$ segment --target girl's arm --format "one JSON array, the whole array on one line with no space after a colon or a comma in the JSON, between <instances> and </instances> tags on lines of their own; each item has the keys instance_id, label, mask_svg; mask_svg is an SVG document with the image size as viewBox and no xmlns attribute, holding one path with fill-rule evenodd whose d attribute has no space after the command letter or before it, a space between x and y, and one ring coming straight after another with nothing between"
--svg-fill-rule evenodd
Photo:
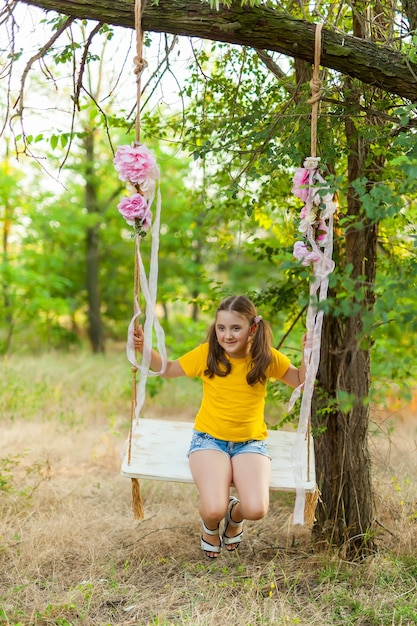
<instances>
[{"instance_id":1,"label":"girl's arm","mask_svg":"<svg viewBox=\"0 0 417 626\"><path fill-rule=\"evenodd\" d=\"M304 356L304 351L307 337L305 333L302 342L302 355L301 364L299 368L297 368L291 363L287 371L281 380L288 385L292 387L297 387L305 381L306 375L306 366Z\"/></svg>"},{"instance_id":2,"label":"girl's arm","mask_svg":"<svg viewBox=\"0 0 417 626\"><path fill-rule=\"evenodd\" d=\"M163 378L174 378L186 375L178 360L172 361L168 360L166 366L165 372L160 376ZM144 335L142 326L139 326L134 333L134 344L136 350L143 354L143 347ZM160 371L162 364L162 358L156 350L152 349L150 366L153 371Z\"/></svg>"}]
</instances>

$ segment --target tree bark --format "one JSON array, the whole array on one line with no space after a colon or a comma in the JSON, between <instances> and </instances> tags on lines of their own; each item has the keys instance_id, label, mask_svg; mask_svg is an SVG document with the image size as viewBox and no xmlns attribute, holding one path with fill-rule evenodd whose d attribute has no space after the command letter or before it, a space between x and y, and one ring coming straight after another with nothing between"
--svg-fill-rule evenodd
<instances>
[{"instance_id":1,"label":"tree bark","mask_svg":"<svg viewBox=\"0 0 417 626\"><path fill-rule=\"evenodd\" d=\"M317 510L316 537L321 536L331 543L343 548L348 558L361 557L375 548L371 532L374 506L371 477L371 462L368 449L369 395L371 381L370 370L370 345L363 328L363 314L373 309L375 302L374 288L377 262L378 223L364 216L361 202L353 186L354 181L365 176L368 181L377 180L383 168L384 156L370 155L370 147L357 127L355 113L363 96L362 91L354 81L346 79L347 102L351 113L345 120L348 174L347 214L363 227L358 229L353 225L346 230L345 241L346 264L352 266L351 277L355 282L355 295L351 298L352 315L336 318L330 315L325 321L322 342L322 356L318 376L318 392L315 398L315 409L312 413L312 423L320 434L315 440L317 481L322 494L322 499ZM359 9L354 16L354 30L359 37L364 35L360 11L363 5L356 6L354 2L353 7ZM369 119L369 125L376 124L377 120ZM344 407L342 394L347 394Z\"/></svg>"},{"instance_id":2,"label":"tree bark","mask_svg":"<svg viewBox=\"0 0 417 626\"><path fill-rule=\"evenodd\" d=\"M312 413L312 421L315 431L320 433L315 440L316 474L321 496L316 515L315 536L343 548L347 558L362 556L375 548L370 531L373 520L373 497L371 479L371 463L368 448L368 439L370 375L370 346L364 342L362 318L364 311L372 309L375 300L373 289L376 273L376 258L378 225L363 219L361 203L351 183L366 173L365 166L368 150L358 133L353 118L347 117L345 124L346 139L348 146L348 215L356 218L364 227L360 230L352 228L347 231L345 243L346 263L352 265L351 277L357 281L357 293L364 293L363 299L352 298L353 315L345 318L329 316L325 319L323 330L321 360L317 379L318 385ZM346 393L346 406L340 406L341 394ZM363 280L368 287L364 290Z\"/></svg>"},{"instance_id":3,"label":"tree bark","mask_svg":"<svg viewBox=\"0 0 417 626\"><path fill-rule=\"evenodd\" d=\"M212 10L208 3L203 3L198 0L159 0L158 4L148 3L144 9L142 25L145 31L163 32L180 35L214 40L275 51L313 64L314 57L315 24L295 19L264 6L254 7L242 6L236 1L230 8L222 7L221 11ZM387 47L349 35L342 35L324 28L322 35L321 65L357 79L365 83L412 101L417 101L417 64L411 63L407 57ZM106 23L130 28L134 28L134 0L98 0L91 2L84 0L17 0L25 3L79 18L96 20Z\"/></svg>"},{"instance_id":4,"label":"tree bark","mask_svg":"<svg viewBox=\"0 0 417 626\"><path fill-rule=\"evenodd\" d=\"M402 0L402 5L405 13L409 21L409 29L412 31L417 29L417 0Z\"/></svg>"}]
</instances>

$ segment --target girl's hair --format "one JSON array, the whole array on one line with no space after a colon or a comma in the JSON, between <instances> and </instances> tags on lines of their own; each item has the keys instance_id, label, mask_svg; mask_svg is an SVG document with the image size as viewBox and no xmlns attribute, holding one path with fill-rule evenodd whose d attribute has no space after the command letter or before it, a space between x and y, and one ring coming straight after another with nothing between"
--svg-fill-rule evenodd
<instances>
[{"instance_id":1,"label":"girl's hair","mask_svg":"<svg viewBox=\"0 0 417 626\"><path fill-rule=\"evenodd\" d=\"M218 311L228 311L235 312L245 317L248 321L250 326L255 323L254 319L257 315L255 307L251 300L244 296L231 296L222 301L218 307L216 313L216 317L214 322L209 329L207 339L209 346L207 363L207 367L204 373L211 378L215 375L222 377L227 376L230 372L232 366L223 349L217 341L216 330L216 323ZM252 386L259 382L263 384L267 381L266 371L272 361L271 351L272 341L272 332L268 323L261 319L258 323L256 332L254 334L250 343L250 353L251 359L250 370L247 375L247 383Z\"/></svg>"}]
</instances>

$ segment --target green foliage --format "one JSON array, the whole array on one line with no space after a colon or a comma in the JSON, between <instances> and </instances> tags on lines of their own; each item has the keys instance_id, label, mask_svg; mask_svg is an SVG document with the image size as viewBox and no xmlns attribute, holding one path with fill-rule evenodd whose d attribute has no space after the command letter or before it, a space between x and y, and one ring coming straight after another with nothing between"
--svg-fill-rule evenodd
<instances>
[{"instance_id":1,"label":"green foliage","mask_svg":"<svg viewBox=\"0 0 417 626\"><path fill-rule=\"evenodd\" d=\"M302 204L291 194L292 173L310 151L310 88L308 82L298 84L299 74L293 61L269 53L282 73L274 76L254 50L220 43L204 42L194 53L188 76L180 81L184 112L150 104L142 113L142 138L156 153L162 173L163 214L158 298L161 305L168 338L178 330L182 346L189 346L207 323L218 299L235 292L249 293L274 326L276 345L288 334L283 349L296 358L305 319L300 314L308 303L309 268L302 267L292 258L292 247L297 235L297 216ZM321 162L331 188L338 191L340 205L335 236L336 271L330 278L330 297L323 305L326 312L345 319L355 315L361 317L360 346L373 347L373 375L380 380L391 377L408 385L415 372L415 311L416 191L417 153L414 128L415 109L375 90L364 91L352 105L352 95L359 87L324 69L321 73L326 96L321 103L318 131ZM65 159L66 189L47 194L31 183L30 193L22 194L22 186L2 178L3 198L13 210L11 226L18 245L1 260L7 285L8 306L0 314L1 350L24 349L26 345L72 346L83 340L86 325L85 254L84 244L87 231L92 228L99 235L101 312L107 338L123 339L132 311L133 240L115 208L123 189L112 168L112 145L133 141L127 106L116 106L97 92L89 74L93 104L82 96L74 128L50 132L35 132L25 138L28 146L50 145L49 160ZM366 273L345 262L345 233L364 233L375 223L379 230L378 269L375 286L367 284ZM360 142L368 156L360 175L348 189L346 138L343 124L346 116L353 116ZM94 180L98 183L97 212L86 215L84 193L87 166L84 141L90 131L95 133ZM86 37L86 23L80 20L78 33L49 54L64 71L81 54ZM352 15L348 5L322 5L327 26L352 32ZM290 5L292 16L316 22L308 5ZM358 214L347 214L347 197L353 188L362 203ZM105 43L116 35L112 28L103 26L100 33L104 57ZM191 317L200 317L196 333L185 331ZM92 53L86 57L87 67L98 69L98 56ZM57 29L65 17L48 17L50 28ZM151 243L148 236L141 245L146 258ZM220 10L231 3L211 1L211 5ZM366 305L371 292L376 296L375 306ZM146 45L150 50L153 35L147 34ZM375 169L375 157L384 165ZM253 7L259 2L241 2Z\"/></svg>"},{"instance_id":2,"label":"green foliage","mask_svg":"<svg viewBox=\"0 0 417 626\"><path fill-rule=\"evenodd\" d=\"M411 40L408 51L408 56L409 60L413 63L417 63L417 34L414 32L411 37Z\"/></svg>"},{"instance_id":3,"label":"green foliage","mask_svg":"<svg viewBox=\"0 0 417 626\"><path fill-rule=\"evenodd\" d=\"M25 502L29 501L33 493L44 478L44 468L41 463L36 463L29 467L26 467L24 474L26 480L22 481L22 476L18 476L21 472L22 455L16 454L0 458L0 493L6 494L15 498L19 498Z\"/></svg>"},{"instance_id":4,"label":"green foliage","mask_svg":"<svg viewBox=\"0 0 417 626\"><path fill-rule=\"evenodd\" d=\"M19 462L16 456L12 458L7 457L0 459L0 491L7 492L13 492L14 488L13 482L14 482L13 472L13 468L17 466Z\"/></svg>"},{"instance_id":5,"label":"green foliage","mask_svg":"<svg viewBox=\"0 0 417 626\"><path fill-rule=\"evenodd\" d=\"M416 618L416 607L410 591L403 593L404 589L412 589L406 585L410 584L415 566L415 559L407 559L397 558L388 554L375 565L374 575L366 582L373 590L373 594L377 601L371 602L362 591L364 582L359 568L331 561L324 565L319 575L324 596L331 607L331 623L338 624L359 624L366 620L366 624L375 625L388 625L394 623L413 623ZM393 605L388 599L389 594L394 594L399 599Z\"/></svg>"}]
</instances>

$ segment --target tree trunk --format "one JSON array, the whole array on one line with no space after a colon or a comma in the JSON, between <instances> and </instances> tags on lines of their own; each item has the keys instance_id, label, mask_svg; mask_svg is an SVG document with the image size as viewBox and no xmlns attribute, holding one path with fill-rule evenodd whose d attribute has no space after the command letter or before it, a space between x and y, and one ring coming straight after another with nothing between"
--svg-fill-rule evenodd
<instances>
[{"instance_id":1,"label":"tree trunk","mask_svg":"<svg viewBox=\"0 0 417 626\"><path fill-rule=\"evenodd\" d=\"M313 64L314 57L315 24L306 21L294 19L267 6L252 7L242 6L237 0L230 8L222 7L220 12L211 9L209 4L196 0L159 0L159 3L148 2L145 7L142 22L144 30L222 41L260 49L272 50ZM405 56L389 48L356 37L340 34L324 28L322 34L321 66L333 69L371 85L413 101L417 100L417 64L413 63ZM97 20L105 23L134 28L134 0L122 0L118 2L111 0L97 0L93 3L85 0L18 0L25 3L79 18Z\"/></svg>"},{"instance_id":2,"label":"tree trunk","mask_svg":"<svg viewBox=\"0 0 417 626\"><path fill-rule=\"evenodd\" d=\"M322 342L322 355L318 377L318 384L313 413L313 428L322 434L316 438L315 443L317 481L322 495L317 511L316 538L323 537L332 544L344 547L346 557L362 556L374 548L370 531L373 519L373 496L371 482L371 465L368 450L368 440L370 373L370 354L368 345L363 345L362 313L373 306L373 293L368 291L364 301L359 303L353 299L352 306L360 304L359 311L347 318L328 317L324 324ZM346 239L346 262L353 265L352 278L356 278L358 291L363 288L363 275L367 283L373 285L375 278L375 256L377 240L377 225L366 224L362 230L348 233ZM352 192L348 202L348 215L359 215L360 203ZM357 154L351 153L349 167L349 178L354 181L357 177ZM332 410L319 410L330 406ZM347 127L354 124L349 120Z\"/></svg>"},{"instance_id":3,"label":"tree trunk","mask_svg":"<svg viewBox=\"0 0 417 626\"><path fill-rule=\"evenodd\" d=\"M318 392L313 413L313 428L324 432L315 439L316 474L321 496L316 513L317 520L314 532L316 540L323 539L328 543L341 547L346 558L363 556L374 548L370 531L373 518L373 497L371 484L370 461L367 444L369 409L366 400L369 389L369 351L362 349L358 343L357 334L361 324L358 315L344 321L336 318L327 318L323 328L322 357L318 379ZM337 387L339 391L346 392L346 406L320 412L320 406L327 405Z\"/></svg>"},{"instance_id":4,"label":"tree trunk","mask_svg":"<svg viewBox=\"0 0 417 626\"><path fill-rule=\"evenodd\" d=\"M412 31L417 29L417 0L402 0L403 9L409 21L409 27Z\"/></svg>"},{"instance_id":5,"label":"tree trunk","mask_svg":"<svg viewBox=\"0 0 417 626\"><path fill-rule=\"evenodd\" d=\"M320 434L315 441L317 478L323 501L318 505L315 535L343 548L347 557L363 556L375 547L371 531L374 505L371 480L371 464L368 446L370 371L370 341L364 330L362 317L373 310L375 302L374 288L376 273L378 223L365 216L360 200L352 183L363 176L369 181L379 180L385 157L373 155L359 127L361 123L368 127L381 122L368 116L364 123L355 114L363 97L362 89L348 78L343 92L347 94L348 114L345 120L348 174L347 215L354 218L345 235L345 264L351 266L350 278L354 281L354 294L351 299L352 315L336 318L331 316L325 320L322 342L322 357L319 370L317 392L314 400L313 425ZM363 2L352 3L354 31L358 37L366 37L367 20L362 19ZM340 250L336 250L336 257L342 255Z\"/></svg>"},{"instance_id":6,"label":"tree trunk","mask_svg":"<svg viewBox=\"0 0 417 626\"><path fill-rule=\"evenodd\" d=\"M361 346L358 337L362 330L361 313L345 319L328 316L323 326L322 353L312 414L313 429L319 434L315 440L316 475L321 497L316 513L317 521L314 531L316 540L323 539L328 543L341 547L346 558L362 556L374 548L370 531L373 519L373 501L370 457L368 451L368 434L369 406L367 402L370 384L370 368L369 349ZM374 245L376 239L374 235L363 237L366 228L354 248L364 251L367 244ZM353 253L353 246L348 242L349 252Z\"/></svg>"},{"instance_id":7,"label":"tree trunk","mask_svg":"<svg viewBox=\"0 0 417 626\"><path fill-rule=\"evenodd\" d=\"M373 519L373 497L371 481L371 464L368 449L368 440L370 373L370 344L363 332L363 314L373 309L375 298L373 289L376 276L376 262L378 231L378 224L364 217L360 200L351 183L364 176L371 180L382 170L381 156L370 158L368 146L358 131L353 117L347 116L345 123L345 132L348 151L348 179L347 214L362 226L359 230L353 226L347 228L345 242L345 263L352 266L351 278L356 282L355 294L352 298L352 316L341 318L330 317L325 321L322 345L322 357L318 378L318 392L315 400L314 427L324 434L316 439L317 478L323 501L318 506L316 536L323 536L332 543L345 548L346 557L362 556L374 547L370 531ZM352 112L356 110L361 98L361 92L348 79L345 92L349 94L348 102ZM329 412L319 410L330 405L336 407Z\"/></svg>"},{"instance_id":8,"label":"tree trunk","mask_svg":"<svg viewBox=\"0 0 417 626\"><path fill-rule=\"evenodd\" d=\"M88 300L88 320L89 324L88 329L91 346L94 353L104 353L104 341L100 305L99 276L99 240L98 223L94 223L88 226L86 238L86 276ZM92 216L97 215L99 211L97 195L97 184L95 179L94 164L95 160L94 141L94 130L86 133L84 144L86 156L86 183L85 192L87 213Z\"/></svg>"}]
</instances>

